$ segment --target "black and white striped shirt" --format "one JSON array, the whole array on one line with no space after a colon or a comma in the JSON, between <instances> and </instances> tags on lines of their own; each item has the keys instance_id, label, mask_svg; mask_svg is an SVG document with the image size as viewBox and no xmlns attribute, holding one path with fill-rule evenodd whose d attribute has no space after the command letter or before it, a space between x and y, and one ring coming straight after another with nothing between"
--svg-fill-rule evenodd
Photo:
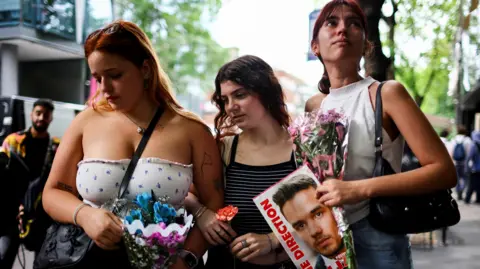
<instances>
[{"instance_id":1,"label":"black and white striped shirt","mask_svg":"<svg viewBox=\"0 0 480 269\"><path fill-rule=\"evenodd\" d=\"M232 143L230 162L226 169L225 204L235 206L239 209L238 213L232 221L231 226L239 236L248 233L266 234L271 232L270 228L260 212L254 203L252 199L291 173L296 169L293 153L291 160L283 163L265 166L257 166L247 165L235 162L236 149L238 142L238 134L234 139Z\"/></svg>"}]
</instances>

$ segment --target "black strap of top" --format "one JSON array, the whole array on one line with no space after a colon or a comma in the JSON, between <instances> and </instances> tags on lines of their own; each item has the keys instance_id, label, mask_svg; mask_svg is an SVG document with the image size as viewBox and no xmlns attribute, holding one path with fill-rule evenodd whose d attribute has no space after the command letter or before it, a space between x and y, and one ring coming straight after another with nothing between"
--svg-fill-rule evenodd
<instances>
[{"instance_id":1,"label":"black strap of top","mask_svg":"<svg viewBox=\"0 0 480 269\"><path fill-rule=\"evenodd\" d=\"M237 149L239 135L235 135L233 140L231 148L230 155L229 165L230 165L234 162L235 162L236 151Z\"/></svg>"},{"instance_id":2,"label":"black strap of top","mask_svg":"<svg viewBox=\"0 0 480 269\"><path fill-rule=\"evenodd\" d=\"M376 159L382 158L383 144L383 136L382 132L383 126L382 122L383 120L383 107L381 94L381 90L384 84L384 82L383 82L379 84L376 95L375 116L375 151Z\"/></svg>"},{"instance_id":3,"label":"black strap of top","mask_svg":"<svg viewBox=\"0 0 480 269\"><path fill-rule=\"evenodd\" d=\"M126 191L128 187L129 183L138 161L140 158L151 135L154 129L163 113L163 108L159 107L144 133L140 142L127 168L119 189L118 198L122 198Z\"/></svg>"}]
</instances>

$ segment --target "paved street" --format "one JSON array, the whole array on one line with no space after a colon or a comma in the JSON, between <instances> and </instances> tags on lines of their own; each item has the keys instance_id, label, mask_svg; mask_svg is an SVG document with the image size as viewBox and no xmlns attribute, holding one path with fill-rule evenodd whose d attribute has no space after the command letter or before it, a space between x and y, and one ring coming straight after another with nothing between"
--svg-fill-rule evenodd
<instances>
[{"instance_id":1,"label":"paved street","mask_svg":"<svg viewBox=\"0 0 480 269\"><path fill-rule=\"evenodd\" d=\"M459 224L449 228L449 232L447 234L447 238L449 245L445 247L441 245L441 232L436 232L434 236L434 246L433 250L423 249L421 245L412 243L414 265L415 269L428 269L432 268L439 269L463 269L480 268L480 206L475 204L465 205L461 200L459 204L462 218Z\"/></svg>"},{"instance_id":2,"label":"paved street","mask_svg":"<svg viewBox=\"0 0 480 269\"><path fill-rule=\"evenodd\" d=\"M441 243L441 233L436 231L433 235L433 249L429 247L429 238L428 234L424 235L416 235L411 238L412 243L413 259L415 269L465 269L480 268L480 205L471 204L466 206L461 200L459 204L462 218L459 224L449 228L448 235L448 241L449 245L445 248ZM24 268L31 269L32 267L33 257L32 253L26 253L27 266ZM17 259L14 269L22 269Z\"/></svg>"}]
</instances>

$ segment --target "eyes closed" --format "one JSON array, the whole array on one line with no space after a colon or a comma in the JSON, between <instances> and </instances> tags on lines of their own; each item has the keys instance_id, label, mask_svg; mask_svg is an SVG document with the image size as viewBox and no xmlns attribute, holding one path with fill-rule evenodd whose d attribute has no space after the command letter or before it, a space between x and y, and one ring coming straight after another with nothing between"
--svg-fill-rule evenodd
<instances>
[{"instance_id":1,"label":"eyes closed","mask_svg":"<svg viewBox=\"0 0 480 269\"><path fill-rule=\"evenodd\" d=\"M232 98L234 99L241 100L245 98L250 94L247 93L249 92L244 89L238 89L232 93ZM224 104L228 104L229 103L229 99L228 97L223 95L221 98L221 99Z\"/></svg>"},{"instance_id":2,"label":"eyes closed","mask_svg":"<svg viewBox=\"0 0 480 269\"><path fill-rule=\"evenodd\" d=\"M116 80L121 78L123 74L122 72L114 72L110 73L107 73L106 76L113 80ZM93 75L97 82L100 83L101 83L102 79L101 80L101 76L97 76L96 74L94 75Z\"/></svg>"}]
</instances>

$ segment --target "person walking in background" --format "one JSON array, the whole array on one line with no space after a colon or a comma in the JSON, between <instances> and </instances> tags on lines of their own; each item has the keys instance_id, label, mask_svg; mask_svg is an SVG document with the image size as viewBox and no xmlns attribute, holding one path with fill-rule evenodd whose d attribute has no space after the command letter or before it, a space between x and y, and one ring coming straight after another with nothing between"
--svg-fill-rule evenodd
<instances>
[{"instance_id":1,"label":"person walking in background","mask_svg":"<svg viewBox=\"0 0 480 269\"><path fill-rule=\"evenodd\" d=\"M449 134L450 134L448 129L443 129L440 133L440 138L441 140L444 144L447 149L449 148L450 141L448 139ZM445 246L447 246L447 235L448 227L443 227L442 230L442 244Z\"/></svg>"},{"instance_id":2,"label":"person walking in background","mask_svg":"<svg viewBox=\"0 0 480 269\"><path fill-rule=\"evenodd\" d=\"M468 184L465 175L465 166L467 157L472 144L471 140L467 135L467 131L465 127L460 124L457 128L457 134L452 140L449 144L449 152L454 162L457 174L457 180L458 178L456 189L458 201L463 199L463 193L465 188Z\"/></svg>"},{"instance_id":3,"label":"person walking in background","mask_svg":"<svg viewBox=\"0 0 480 269\"><path fill-rule=\"evenodd\" d=\"M21 243L30 251L38 252L43 242L46 231L52 221L43 209L41 201L41 194L49 173L53 158L60 141L59 139L49 135L48 128L53 119L54 106L51 101L40 99L35 102L30 115L32 124L30 128L11 134L5 138L0 149L0 169L2 186L1 201L3 211L2 215L0 241L0 268L5 269L12 267Z\"/></svg>"},{"instance_id":4,"label":"person walking in background","mask_svg":"<svg viewBox=\"0 0 480 269\"><path fill-rule=\"evenodd\" d=\"M449 145L450 141L448 139L448 135L449 137L450 133L448 129L443 129L440 133L440 138L442 142L443 142L447 149L449 148Z\"/></svg>"},{"instance_id":5,"label":"person walking in background","mask_svg":"<svg viewBox=\"0 0 480 269\"><path fill-rule=\"evenodd\" d=\"M471 143L469 153L465 163L467 164L466 172L469 176L469 181L467 185L467 189L465 199L465 203L469 204L473 193L476 192L476 199L475 203L480 204L480 131L473 131L472 134L473 143Z\"/></svg>"}]
</instances>

